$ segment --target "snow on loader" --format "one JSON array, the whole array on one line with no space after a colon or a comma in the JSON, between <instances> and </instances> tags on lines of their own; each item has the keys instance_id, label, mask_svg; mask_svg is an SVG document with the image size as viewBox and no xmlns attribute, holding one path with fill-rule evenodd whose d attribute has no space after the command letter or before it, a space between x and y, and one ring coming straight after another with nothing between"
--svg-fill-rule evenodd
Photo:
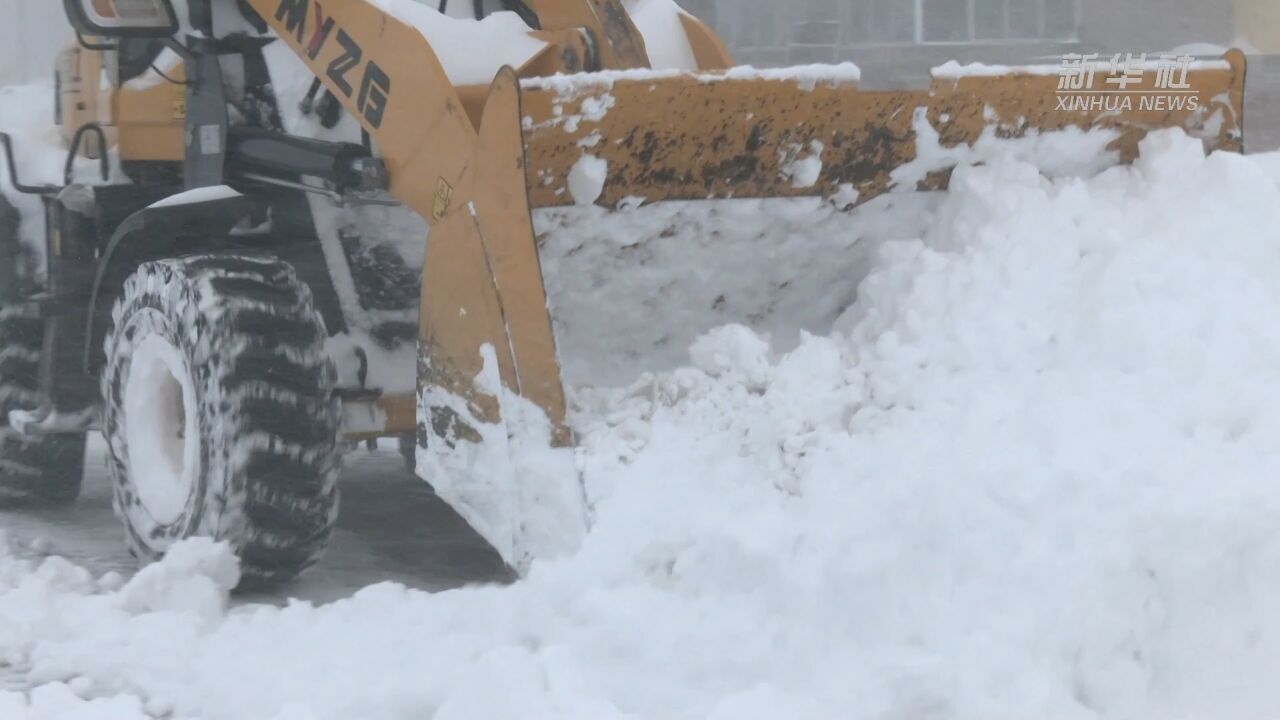
<instances>
[{"instance_id":1,"label":"snow on loader","mask_svg":"<svg viewBox=\"0 0 1280 720\"><path fill-rule=\"evenodd\" d=\"M148 560L187 535L214 535L236 548L249 584L286 580L317 561L337 514L340 453L353 443L383 437L410 438L418 472L515 567L573 547L588 519L567 416L565 322L547 284L565 258L594 257L622 274L595 284L626 284L628 242L549 248L558 233L647 207L695 208L746 199L830 198L843 212L890 191L942 189L963 153L989 142L1095 129L1109 133L1112 162L1130 162L1148 130L1180 126L1214 149L1242 149L1244 60L1240 53L1183 67L1177 106L1061 103L1057 72L997 68L937 77L927 90L862 91L852 65L761 71L733 69L724 46L707 27L666 0L502 0L500 13L462 2L385 0L64 0L79 42L58 61L58 120L69 152L62 185L24 184L9 136L2 136L11 192L40 198L46 233L21 233L16 194L0 205L0 498L8 504L64 503L79 493L87 432L106 437L117 506L131 550ZM1157 89L1161 68L1127 68L1133 94ZM644 305L592 309L642 315ZM765 297L787 284L749 290Z\"/></svg>"}]
</instances>

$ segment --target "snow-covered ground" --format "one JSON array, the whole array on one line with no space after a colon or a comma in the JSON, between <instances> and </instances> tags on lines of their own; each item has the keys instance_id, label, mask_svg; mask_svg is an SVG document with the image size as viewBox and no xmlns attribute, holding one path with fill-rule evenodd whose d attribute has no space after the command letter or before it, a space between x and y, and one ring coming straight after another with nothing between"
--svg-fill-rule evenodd
<instances>
[{"instance_id":1,"label":"snow-covered ground","mask_svg":"<svg viewBox=\"0 0 1280 720\"><path fill-rule=\"evenodd\" d=\"M219 547L192 541L129 580L92 573L60 558L33 558L17 537L0 543L0 688L0 718L233 719L711 718L1267 717L1280 703L1273 671L1280 659L1280 484L1280 156L1203 155L1198 144L1172 131L1148 138L1140 163L1092 177L1048 179L1012 158L961 169L917 239L885 243L871 257L857 298L833 325L781 353L745 326L724 326L693 341L684 365L624 386L577 391L574 411L595 525L574 556L538 565L519 583L425 593L387 582L329 604L228 604L235 566Z\"/></svg>"}]
</instances>

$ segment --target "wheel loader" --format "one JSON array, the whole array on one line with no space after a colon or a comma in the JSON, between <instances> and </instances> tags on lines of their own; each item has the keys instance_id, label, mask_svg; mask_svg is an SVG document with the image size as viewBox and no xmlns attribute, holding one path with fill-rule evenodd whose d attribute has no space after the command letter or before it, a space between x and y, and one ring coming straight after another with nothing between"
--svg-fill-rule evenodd
<instances>
[{"instance_id":1,"label":"wheel loader","mask_svg":"<svg viewBox=\"0 0 1280 720\"><path fill-rule=\"evenodd\" d=\"M614 314L572 340L549 288L628 289L643 268L635 227L663 239L679 265L682 237L717 251L716 211L705 213L692 236L660 226L706 207L811 202L851 217L881 195L946 188L953 166L987 143L1084 132L1105 133L1110 162L1130 162L1147 131L1177 127L1203 139L1208 149L1242 150L1245 59L1238 53L1182 66L1176 107L1060 102L1071 79L1053 69L988 67L940 74L920 89L863 91L853 65L764 70L736 67L711 29L667 0L185 0L64 0L76 41L57 61L56 118L67 153L62 183L37 183L19 173L20 144L4 133L6 199L0 198L0 502L26 506L72 502L80 489L87 433L102 433L128 546L141 560L155 559L183 537L206 534L230 543L240 558L247 586L283 582L317 562L336 519L341 454L362 441L403 439L416 471L519 571L536 558L570 551L591 522L567 411L571 351L620 326L659 334L667 322L649 301L677 291L663 278L624 303L594 303L591 312ZM777 294L813 281L798 277L729 292L698 288L709 307L771 306ZM1128 92L1142 98L1170 84L1169 70L1150 63L1122 69ZM559 260L588 256L618 271L612 278L556 267ZM694 267L780 262L766 246ZM613 236L604 228L615 215L629 218ZM556 241L556 232L578 233L576 244ZM644 223L646 208L668 208ZM595 365L614 364L602 349Z\"/></svg>"}]
</instances>

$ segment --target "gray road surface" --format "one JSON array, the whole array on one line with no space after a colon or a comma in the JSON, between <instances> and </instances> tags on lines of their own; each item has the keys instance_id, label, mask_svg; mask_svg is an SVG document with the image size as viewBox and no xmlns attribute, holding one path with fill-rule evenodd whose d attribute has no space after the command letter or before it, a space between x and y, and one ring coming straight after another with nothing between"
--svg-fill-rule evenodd
<instances>
[{"instance_id":1,"label":"gray road surface","mask_svg":"<svg viewBox=\"0 0 1280 720\"><path fill-rule=\"evenodd\" d=\"M273 595L243 598L255 601L279 601L292 597L321 602L342 598L367 585L383 581L393 581L424 590L440 590L471 583L501 582L511 579L496 553L421 481L405 470L400 454L384 440L384 449L374 453L361 449L347 456L343 480L343 497L338 529L323 562L293 585ZM99 575L114 571L130 576L138 566L124 546L121 525L111 512L110 487L102 442L94 436L90 444L84 492L78 503L65 508L24 512L0 511L0 528L8 532L30 555L61 555Z\"/></svg>"}]
</instances>

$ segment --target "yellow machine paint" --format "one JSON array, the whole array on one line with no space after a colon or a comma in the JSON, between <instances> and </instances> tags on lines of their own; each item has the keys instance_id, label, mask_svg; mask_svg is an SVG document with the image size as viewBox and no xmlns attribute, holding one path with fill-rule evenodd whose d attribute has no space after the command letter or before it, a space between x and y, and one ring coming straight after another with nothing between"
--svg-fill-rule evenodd
<instances>
[{"instance_id":1,"label":"yellow machine paint","mask_svg":"<svg viewBox=\"0 0 1280 720\"><path fill-rule=\"evenodd\" d=\"M69 141L76 130L88 123L96 123L103 128L109 143L115 146L121 161L182 162L184 156L185 110L185 68L181 62L174 63L165 73L169 79L162 78L153 70L119 87L115 50L91 50L76 44L60 53L58 62L60 125L65 141ZM101 151L90 142L81 149L84 156L96 158Z\"/></svg>"}]
</instances>

